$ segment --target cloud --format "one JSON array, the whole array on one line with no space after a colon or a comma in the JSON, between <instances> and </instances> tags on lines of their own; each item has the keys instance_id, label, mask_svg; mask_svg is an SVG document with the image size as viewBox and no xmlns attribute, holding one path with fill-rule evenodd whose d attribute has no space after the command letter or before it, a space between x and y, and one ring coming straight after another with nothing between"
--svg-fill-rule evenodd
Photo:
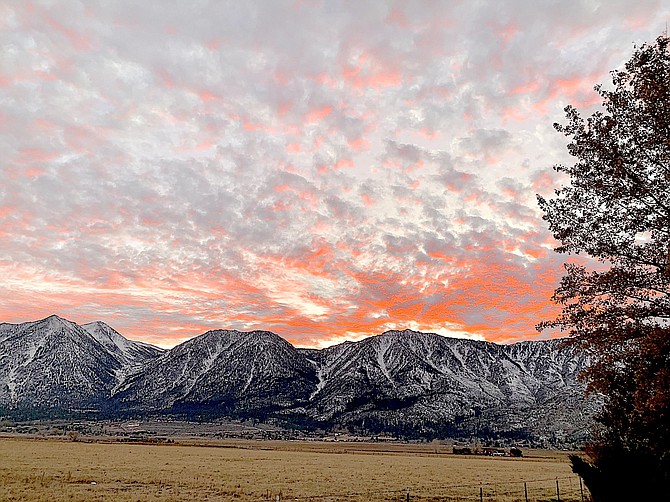
<instances>
[{"instance_id":1,"label":"cloud","mask_svg":"<svg viewBox=\"0 0 670 502\"><path fill-rule=\"evenodd\" d=\"M535 193L548 194L561 180L549 167L568 161L563 138L551 129L568 102L590 109L598 105L592 85L609 80L607 71L624 63L636 43L652 40L664 28L657 22L670 14L663 2L575 2L568 5L519 1L511 3L371 2L345 6L330 2L186 2L167 6L144 2L7 3L0 7L0 270L0 320L14 322L40 318L55 312L80 322L103 319L127 335L168 346L211 328L271 329L299 344L314 346L402 327L504 341L534 337L534 324L556 312L547 301L562 272L535 201Z\"/></svg>"}]
</instances>

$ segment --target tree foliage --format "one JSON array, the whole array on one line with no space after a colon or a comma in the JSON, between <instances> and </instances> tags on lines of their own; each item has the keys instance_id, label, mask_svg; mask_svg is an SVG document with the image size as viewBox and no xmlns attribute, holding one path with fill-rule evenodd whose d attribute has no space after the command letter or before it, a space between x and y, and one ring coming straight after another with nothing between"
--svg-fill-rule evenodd
<instances>
[{"instance_id":1,"label":"tree foliage","mask_svg":"<svg viewBox=\"0 0 670 502\"><path fill-rule=\"evenodd\" d=\"M550 229L561 244L556 251L564 253L586 254L598 262L591 270L576 264L566 264L566 273L551 299L563 307L557 319L539 324L539 328L556 327L569 332L574 342L591 355L592 364L585 374L589 390L603 395L605 400L597 440L590 448L591 463L575 460L574 467L582 471L594 494L608 492L602 487L617 486L617 469L644 466L644 477L656 487L670 484L670 84L670 39L663 35L653 43L638 47L623 69L612 72L613 85L609 90L599 85L595 88L603 100L603 108L584 119L573 106L566 107L567 124L554 126L569 139L568 151L577 161L571 165L556 165L554 169L569 176L570 184L557 189L552 199L537 198ZM619 487L599 500L623 500L624 488Z\"/></svg>"}]
</instances>

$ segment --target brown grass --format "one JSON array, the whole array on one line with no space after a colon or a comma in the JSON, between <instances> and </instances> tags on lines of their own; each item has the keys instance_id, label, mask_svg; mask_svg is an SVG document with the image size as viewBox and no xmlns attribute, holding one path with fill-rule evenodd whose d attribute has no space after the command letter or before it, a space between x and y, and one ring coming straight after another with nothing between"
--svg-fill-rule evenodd
<instances>
[{"instance_id":1,"label":"brown grass","mask_svg":"<svg viewBox=\"0 0 670 502\"><path fill-rule=\"evenodd\" d=\"M210 444L220 447L71 442L52 440L0 438L0 500L54 501L59 500L89 501L220 500L274 500L279 493L284 500L405 500L408 489L412 500L479 500L480 483L485 500L525 500L523 484L526 480L530 500L551 500L556 498L555 478L560 478L561 500L579 500L579 481L572 476L564 453L530 452L533 457L520 459L504 458L464 457L443 453L436 454L433 445L386 445L355 443L223 441ZM451 451L443 446L440 451Z\"/></svg>"}]
</instances>

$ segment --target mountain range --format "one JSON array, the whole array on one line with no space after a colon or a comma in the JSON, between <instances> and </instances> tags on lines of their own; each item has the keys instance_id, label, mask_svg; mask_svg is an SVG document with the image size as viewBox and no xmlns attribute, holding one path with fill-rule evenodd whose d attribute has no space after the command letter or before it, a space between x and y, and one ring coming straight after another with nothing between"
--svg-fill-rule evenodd
<instances>
[{"instance_id":1,"label":"mountain range","mask_svg":"<svg viewBox=\"0 0 670 502\"><path fill-rule=\"evenodd\" d=\"M347 429L357 432L384 432L405 436L452 436L463 435L552 438L562 441L578 441L586 437L593 414L599 406L596 399L584 396L584 384L577 379L589 360L562 340L526 341L505 345L406 330L387 332L355 342L347 342L320 350L297 348L271 331L212 330L167 350L127 339L103 322L80 325L54 315L42 320L17 324L0 324L0 415L11 416L26 414L51 417L80 413L101 417L164 415L192 418L247 418L275 422L285 426L324 430Z\"/></svg>"}]
</instances>

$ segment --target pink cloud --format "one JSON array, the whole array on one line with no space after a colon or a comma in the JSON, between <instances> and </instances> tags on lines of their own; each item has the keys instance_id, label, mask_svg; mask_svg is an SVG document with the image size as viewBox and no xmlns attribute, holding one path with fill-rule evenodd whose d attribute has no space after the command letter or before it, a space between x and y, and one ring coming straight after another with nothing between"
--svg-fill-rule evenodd
<instances>
[{"instance_id":1,"label":"pink cloud","mask_svg":"<svg viewBox=\"0 0 670 502\"><path fill-rule=\"evenodd\" d=\"M202 90L198 92L198 94L199 98L204 102L217 101L221 99L218 95L208 90Z\"/></svg>"},{"instance_id":2,"label":"pink cloud","mask_svg":"<svg viewBox=\"0 0 670 502\"><path fill-rule=\"evenodd\" d=\"M363 202L366 206L370 207L376 204L377 202L367 194L363 194L362 193L361 198Z\"/></svg>"},{"instance_id":3,"label":"pink cloud","mask_svg":"<svg viewBox=\"0 0 670 502\"><path fill-rule=\"evenodd\" d=\"M435 330L450 326L457 331L503 341L534 337L534 324L556 312L548 299L562 271L535 203L534 193L550 194L560 181L547 167L565 158L565 148L550 126L566 103L589 106L599 100L591 88L625 60L633 40L644 39L670 11L659 3L643 12L628 5L592 8L527 5L511 18L505 9L482 9L477 4L436 2L428 9L414 3L358 4L346 9L325 9L325 4L308 2L286 14L280 5L261 9L253 1L231 10L212 4L199 9L131 2L100 5L0 5L0 26L7 41L0 74L3 172L0 187L0 320L21 321L57 313L81 321L103 318L126 334L167 344L218 327L273 329L302 345L316 345L332 335L373 333L404 324Z\"/></svg>"},{"instance_id":4,"label":"pink cloud","mask_svg":"<svg viewBox=\"0 0 670 502\"><path fill-rule=\"evenodd\" d=\"M317 122L322 120L329 116L333 111L332 106L327 105L322 107L313 109L308 112L306 116L306 122Z\"/></svg>"},{"instance_id":5,"label":"pink cloud","mask_svg":"<svg viewBox=\"0 0 670 502\"><path fill-rule=\"evenodd\" d=\"M354 138L356 139L349 140L348 143L349 147L353 150L359 152L364 150L368 148L369 144L365 139L361 138Z\"/></svg>"},{"instance_id":6,"label":"pink cloud","mask_svg":"<svg viewBox=\"0 0 670 502\"><path fill-rule=\"evenodd\" d=\"M78 51L85 52L92 50L92 43L90 37L87 36L75 30L65 26L51 17L46 17L47 24L53 29L66 37L73 48Z\"/></svg>"}]
</instances>

